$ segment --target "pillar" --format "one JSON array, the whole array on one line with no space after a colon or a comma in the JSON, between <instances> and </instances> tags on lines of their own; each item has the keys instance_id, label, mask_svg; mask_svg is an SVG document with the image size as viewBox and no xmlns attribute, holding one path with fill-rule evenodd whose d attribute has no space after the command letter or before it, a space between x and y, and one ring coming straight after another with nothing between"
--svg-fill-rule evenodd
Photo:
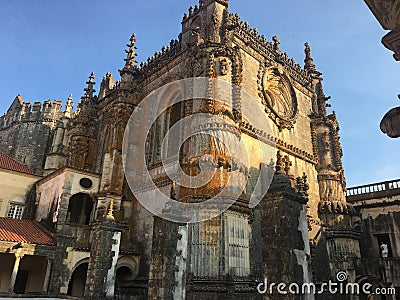
<instances>
[{"instance_id":1,"label":"pillar","mask_svg":"<svg viewBox=\"0 0 400 300\"><path fill-rule=\"evenodd\" d=\"M166 220L155 215L154 220L151 263L149 281L148 299L169 299L184 300L186 296L186 272L188 228L187 224L181 224Z\"/></svg>"},{"instance_id":2,"label":"pillar","mask_svg":"<svg viewBox=\"0 0 400 300\"><path fill-rule=\"evenodd\" d=\"M87 275L85 294L85 299L108 299L113 298L114 293L116 266L119 253L119 248L121 236L120 230L116 228L114 217L112 215L112 210L111 208L108 214L101 223L98 223L93 230L93 239L90 256ZM109 207L113 207L112 201Z\"/></svg>"}]
</instances>

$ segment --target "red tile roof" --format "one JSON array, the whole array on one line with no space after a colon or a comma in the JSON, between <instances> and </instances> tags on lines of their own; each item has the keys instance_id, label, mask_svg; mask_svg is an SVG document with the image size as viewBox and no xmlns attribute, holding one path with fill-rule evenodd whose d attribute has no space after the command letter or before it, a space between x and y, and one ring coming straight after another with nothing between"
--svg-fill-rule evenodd
<instances>
[{"instance_id":1,"label":"red tile roof","mask_svg":"<svg viewBox=\"0 0 400 300\"><path fill-rule=\"evenodd\" d=\"M34 170L31 169L12 158L5 153L1 151L0 152L0 168L17 172L29 174L34 174Z\"/></svg>"},{"instance_id":2,"label":"red tile roof","mask_svg":"<svg viewBox=\"0 0 400 300\"><path fill-rule=\"evenodd\" d=\"M41 225L35 221L6 218L0 217L0 241L21 242L33 244L50 245L54 245L53 237L51 233Z\"/></svg>"}]
</instances>

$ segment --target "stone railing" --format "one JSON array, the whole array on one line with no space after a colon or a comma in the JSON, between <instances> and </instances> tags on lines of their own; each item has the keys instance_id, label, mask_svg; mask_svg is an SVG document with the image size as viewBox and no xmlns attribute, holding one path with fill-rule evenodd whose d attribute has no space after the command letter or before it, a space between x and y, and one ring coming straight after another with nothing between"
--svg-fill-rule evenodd
<instances>
[{"instance_id":1,"label":"stone railing","mask_svg":"<svg viewBox=\"0 0 400 300\"><path fill-rule=\"evenodd\" d=\"M387 191L400 188L400 179L396 179L398 180L387 181L371 184L353 187L347 189L346 192L346 196L353 196L376 192Z\"/></svg>"}]
</instances>

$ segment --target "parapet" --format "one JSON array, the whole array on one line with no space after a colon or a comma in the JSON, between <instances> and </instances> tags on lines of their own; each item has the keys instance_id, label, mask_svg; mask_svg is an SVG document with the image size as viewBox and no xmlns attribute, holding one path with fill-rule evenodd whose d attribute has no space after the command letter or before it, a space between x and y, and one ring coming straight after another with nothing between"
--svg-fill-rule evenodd
<instances>
[{"instance_id":1,"label":"parapet","mask_svg":"<svg viewBox=\"0 0 400 300\"><path fill-rule=\"evenodd\" d=\"M42 102L24 102L21 96L22 95L18 95L13 102L7 111L4 115L0 117L0 130L10 127L14 124L21 123L33 122L40 123L55 123L62 118L66 114L62 110L62 101L58 100L47 100L42 103Z\"/></svg>"}]
</instances>

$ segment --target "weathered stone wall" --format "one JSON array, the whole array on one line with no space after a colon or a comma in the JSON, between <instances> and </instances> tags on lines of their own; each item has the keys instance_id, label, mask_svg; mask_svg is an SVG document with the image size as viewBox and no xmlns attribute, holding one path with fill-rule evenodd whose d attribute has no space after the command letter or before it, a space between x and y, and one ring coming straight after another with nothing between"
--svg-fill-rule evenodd
<instances>
[{"instance_id":1,"label":"weathered stone wall","mask_svg":"<svg viewBox=\"0 0 400 300\"><path fill-rule=\"evenodd\" d=\"M52 130L48 125L39 123L17 123L11 127L4 129L0 129L0 149L6 153L35 171L35 173L39 175L43 173L44 164L50 145L52 138Z\"/></svg>"},{"instance_id":2,"label":"weathered stone wall","mask_svg":"<svg viewBox=\"0 0 400 300\"><path fill-rule=\"evenodd\" d=\"M119 252L120 236L120 232L116 231L115 224L113 219L107 219L101 224L97 224L93 232L93 242L91 246L91 250L87 275L85 293L85 298L90 299L109 299L114 296L115 274L116 270L115 269Z\"/></svg>"},{"instance_id":3,"label":"weathered stone wall","mask_svg":"<svg viewBox=\"0 0 400 300\"><path fill-rule=\"evenodd\" d=\"M45 160L53 139L53 129L57 121L63 117L65 113L61 111L62 102L56 100L52 101L48 100L43 102L36 102L33 104L23 101L22 97L19 94L15 99L6 113L0 117L0 149L22 163L35 170L35 173L41 175L43 171Z\"/></svg>"},{"instance_id":4,"label":"weathered stone wall","mask_svg":"<svg viewBox=\"0 0 400 300\"><path fill-rule=\"evenodd\" d=\"M306 207L307 199L297 194L290 184L290 179L282 174L275 174L271 187L271 191L263 200L261 204L262 259L262 278L269 283L278 283L283 282L289 284L295 282L301 286L304 283L310 283L312 278L311 271L311 260L309 243L308 238L308 229L306 213ZM267 294L264 299L295 299L296 295L288 296L280 295L275 291L272 296L267 287L262 287L267 289ZM313 299L313 295L308 295L303 299Z\"/></svg>"}]
</instances>

